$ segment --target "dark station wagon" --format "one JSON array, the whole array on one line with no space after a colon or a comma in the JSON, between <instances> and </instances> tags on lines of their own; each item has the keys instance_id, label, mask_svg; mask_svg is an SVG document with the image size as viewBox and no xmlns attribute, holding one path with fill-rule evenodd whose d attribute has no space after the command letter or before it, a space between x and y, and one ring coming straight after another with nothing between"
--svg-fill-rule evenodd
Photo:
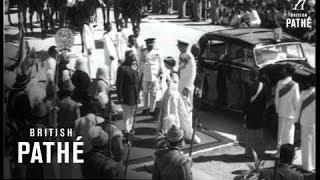
<instances>
[{"instance_id":1,"label":"dark station wagon","mask_svg":"<svg viewBox=\"0 0 320 180\"><path fill-rule=\"evenodd\" d=\"M253 29L230 29L210 32L203 35L198 42L198 52L196 56L198 67L197 80L196 86L201 90L201 103L207 107L210 105L221 108L222 107L240 112L244 109L246 90L245 82L248 82L250 71L258 72L258 77L266 83L270 90L270 97L267 106L269 108L273 107L273 101L275 85L279 79L277 73L282 64L291 64L295 70L293 79L299 83L302 90L304 78L311 73L315 73L315 69L310 66L308 62L301 44L298 39L283 32L277 40L273 29L251 28Z\"/></svg>"}]
</instances>

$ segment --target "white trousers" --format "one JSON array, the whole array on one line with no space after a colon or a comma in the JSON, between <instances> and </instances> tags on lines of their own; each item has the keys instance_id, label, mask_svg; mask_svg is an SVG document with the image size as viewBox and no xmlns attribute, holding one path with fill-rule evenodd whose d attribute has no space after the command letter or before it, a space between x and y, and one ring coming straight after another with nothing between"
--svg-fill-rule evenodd
<instances>
[{"instance_id":1,"label":"white trousers","mask_svg":"<svg viewBox=\"0 0 320 180\"><path fill-rule=\"evenodd\" d=\"M150 108L150 112L154 112L154 111L156 104L156 99L158 84L157 86L157 81L143 81L142 84L143 88L144 106L146 109L149 108Z\"/></svg>"},{"instance_id":2,"label":"white trousers","mask_svg":"<svg viewBox=\"0 0 320 180\"><path fill-rule=\"evenodd\" d=\"M278 145L280 145L280 146L284 144L289 143L293 145L294 143L294 138L295 126L294 124L295 120L293 119L281 117L279 117L278 126Z\"/></svg>"},{"instance_id":3,"label":"white trousers","mask_svg":"<svg viewBox=\"0 0 320 180\"><path fill-rule=\"evenodd\" d=\"M315 137L316 139L315 132L315 127L310 127L301 125L301 147L302 161L302 165L303 169L308 170L308 171L315 170L316 154L316 150L315 143L316 145Z\"/></svg>"},{"instance_id":4,"label":"white trousers","mask_svg":"<svg viewBox=\"0 0 320 180\"><path fill-rule=\"evenodd\" d=\"M125 130L126 132L130 132L132 129L133 122L135 109L135 105L131 106L129 106L124 104L122 105L123 111L123 119Z\"/></svg>"}]
</instances>

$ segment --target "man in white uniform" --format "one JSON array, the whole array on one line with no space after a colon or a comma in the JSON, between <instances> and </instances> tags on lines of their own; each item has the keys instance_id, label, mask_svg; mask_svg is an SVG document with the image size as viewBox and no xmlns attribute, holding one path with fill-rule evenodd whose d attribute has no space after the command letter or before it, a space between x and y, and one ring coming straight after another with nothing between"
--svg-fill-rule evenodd
<instances>
[{"instance_id":1,"label":"man in white uniform","mask_svg":"<svg viewBox=\"0 0 320 180\"><path fill-rule=\"evenodd\" d=\"M293 68L289 65L284 65L281 70L281 78L278 82L276 86L275 97L275 107L278 114L278 146L280 146L287 143L294 144L294 137L296 116L298 108L298 104L300 97L299 86L296 82L292 80L291 74L294 72Z\"/></svg>"},{"instance_id":2,"label":"man in white uniform","mask_svg":"<svg viewBox=\"0 0 320 180\"><path fill-rule=\"evenodd\" d=\"M193 101L194 83L196 76L196 63L193 55L189 50L188 48L189 44L185 42L179 40L177 45L179 49L180 53L179 58L179 65L180 79L178 89L181 94L183 98L189 113L188 117L190 122L192 122L192 117Z\"/></svg>"},{"instance_id":3,"label":"man in white uniform","mask_svg":"<svg viewBox=\"0 0 320 180\"><path fill-rule=\"evenodd\" d=\"M142 50L143 45L145 44L141 36L140 35L140 27L136 26L135 26L131 29L133 30L133 34L136 39L137 44Z\"/></svg>"},{"instance_id":4,"label":"man in white uniform","mask_svg":"<svg viewBox=\"0 0 320 180\"><path fill-rule=\"evenodd\" d=\"M308 77L308 89L302 91L300 100L298 104L297 119L297 120L301 125L301 146L302 162L302 168L308 171L312 171L315 170L316 154L316 142L315 140L316 136L315 132L316 108L315 106L316 102L315 75L311 75L311 77Z\"/></svg>"},{"instance_id":5,"label":"man in white uniform","mask_svg":"<svg viewBox=\"0 0 320 180\"><path fill-rule=\"evenodd\" d=\"M137 60L138 66L140 66L141 58L141 47L138 45L136 37L134 35L130 35L128 39L128 44L127 51L130 50L132 50ZM140 67L139 68L140 70Z\"/></svg>"},{"instance_id":6,"label":"man in white uniform","mask_svg":"<svg viewBox=\"0 0 320 180\"><path fill-rule=\"evenodd\" d=\"M117 54L118 57L120 62L123 63L125 59L125 52L127 48L128 44L128 34L123 31L124 27L124 23L123 19L120 19L119 22L119 27L116 33L115 41L115 45Z\"/></svg>"},{"instance_id":7,"label":"man in white uniform","mask_svg":"<svg viewBox=\"0 0 320 180\"><path fill-rule=\"evenodd\" d=\"M92 54L95 48L94 37L93 21L93 17L92 17L88 20L86 20L83 26L82 35L84 46L84 51L86 52L82 52L88 57L88 68L90 77L94 77L95 75L92 68L92 64L95 62L91 62L90 56L91 58L92 56Z\"/></svg>"},{"instance_id":8,"label":"man in white uniform","mask_svg":"<svg viewBox=\"0 0 320 180\"><path fill-rule=\"evenodd\" d=\"M142 54L141 69L143 73L142 85L144 94L144 105L145 109L143 113L147 115L148 111L153 114L155 108L156 102L156 95L158 87L157 88L160 75L163 73L164 65L158 50L154 48L155 38L149 38L145 40L147 48L142 50ZM149 99L149 95L150 97L150 102Z\"/></svg>"},{"instance_id":9,"label":"man in white uniform","mask_svg":"<svg viewBox=\"0 0 320 180\"><path fill-rule=\"evenodd\" d=\"M48 81L49 77L50 76L55 77L56 66L57 62L58 50L57 52L56 46L51 46L48 50L49 57L48 57L44 63L44 67L46 72L47 78Z\"/></svg>"},{"instance_id":10,"label":"man in white uniform","mask_svg":"<svg viewBox=\"0 0 320 180\"><path fill-rule=\"evenodd\" d=\"M109 69L109 73L110 83L112 86L116 81L116 75L118 64L118 60L117 53L114 42L115 40L115 36L112 32L111 34L112 29L112 25L109 23L105 25L105 31L106 31L103 37L104 47L105 65L107 65Z\"/></svg>"}]
</instances>

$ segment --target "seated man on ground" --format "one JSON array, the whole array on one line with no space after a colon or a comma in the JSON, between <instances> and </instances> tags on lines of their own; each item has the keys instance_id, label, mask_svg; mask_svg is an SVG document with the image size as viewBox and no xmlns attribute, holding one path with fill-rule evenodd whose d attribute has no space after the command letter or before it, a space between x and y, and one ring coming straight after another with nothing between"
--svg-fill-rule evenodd
<instances>
[{"instance_id":1,"label":"seated man on ground","mask_svg":"<svg viewBox=\"0 0 320 180\"><path fill-rule=\"evenodd\" d=\"M264 180L272 180L276 178L276 179L287 180L298 180L303 179L303 175L295 169L295 168L292 164L295 154L295 152L294 145L290 144L283 144L280 148L280 157L279 162L276 168L276 173L274 178L274 173L275 167L262 169L261 172L259 179Z\"/></svg>"}]
</instances>

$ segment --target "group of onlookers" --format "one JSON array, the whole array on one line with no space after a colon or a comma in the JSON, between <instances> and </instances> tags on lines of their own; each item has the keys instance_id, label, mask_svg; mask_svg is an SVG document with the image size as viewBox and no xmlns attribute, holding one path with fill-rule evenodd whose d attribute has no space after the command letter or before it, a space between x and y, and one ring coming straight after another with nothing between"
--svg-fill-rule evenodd
<instances>
[{"instance_id":1,"label":"group of onlookers","mask_svg":"<svg viewBox=\"0 0 320 180\"><path fill-rule=\"evenodd\" d=\"M315 171L315 125L316 121L315 114L315 91L315 75L311 74L305 78L303 84L299 84L293 80L292 76L294 71L293 67L290 64L280 65L279 73L280 77L276 85L274 101L278 121L277 144L278 148L277 156L280 151L280 161L282 161L281 152L282 154L282 147L285 146L289 154L288 159L281 163L286 166L285 171L288 171L289 165L291 166L295 150L296 142L301 141L300 147L301 151L302 169L309 171ZM247 85L248 95L247 104L244 113L244 125L247 130L247 134L245 156L252 156L252 149L256 152L259 158L263 158L266 148L268 147L265 141L266 136L263 130L266 123L269 123L270 119L266 119L266 111L267 97L271 90L264 81L257 79L257 74L253 73L251 77L253 77L252 81ZM301 130L301 137L295 136L297 125ZM296 171L292 169L289 171L294 174L300 174L294 172Z\"/></svg>"}]
</instances>

